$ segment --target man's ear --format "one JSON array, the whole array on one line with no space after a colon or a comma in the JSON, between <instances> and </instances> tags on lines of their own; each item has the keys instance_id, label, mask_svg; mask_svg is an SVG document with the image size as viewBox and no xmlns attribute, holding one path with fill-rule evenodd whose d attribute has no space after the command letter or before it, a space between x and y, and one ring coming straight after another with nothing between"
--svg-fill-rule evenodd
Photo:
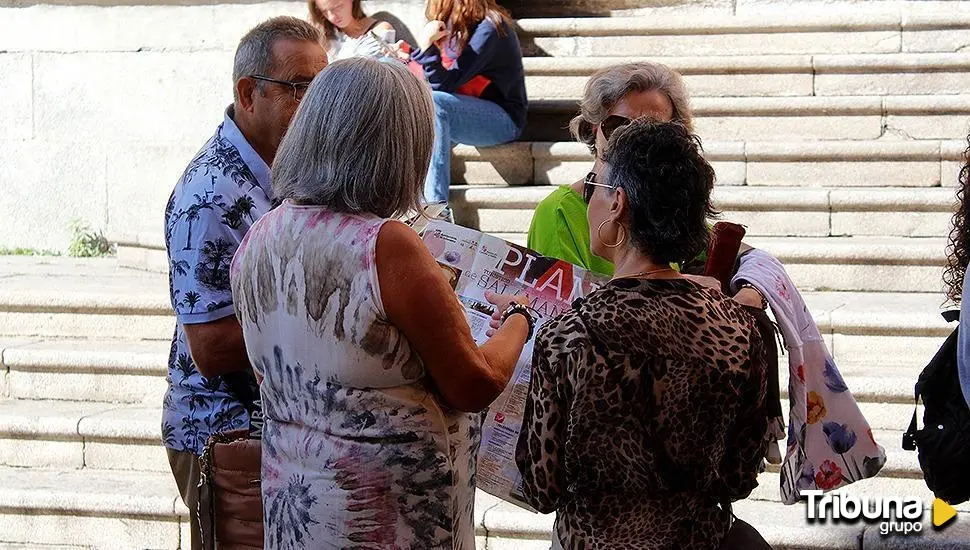
<instances>
[{"instance_id":1,"label":"man's ear","mask_svg":"<svg viewBox=\"0 0 970 550\"><path fill-rule=\"evenodd\" d=\"M250 114L253 110L254 95L258 92L258 84L255 79L247 77L242 77L235 82L235 89L238 100L239 107Z\"/></svg>"}]
</instances>

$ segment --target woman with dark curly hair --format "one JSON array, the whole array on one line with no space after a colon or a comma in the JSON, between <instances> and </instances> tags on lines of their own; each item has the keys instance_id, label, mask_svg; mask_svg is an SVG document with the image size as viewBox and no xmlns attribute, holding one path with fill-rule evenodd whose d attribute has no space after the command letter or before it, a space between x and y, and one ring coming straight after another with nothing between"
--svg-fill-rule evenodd
<instances>
[{"instance_id":1,"label":"woman with dark curly hair","mask_svg":"<svg viewBox=\"0 0 970 550\"><path fill-rule=\"evenodd\" d=\"M944 275L944 282L947 286L948 297L954 302L960 304L961 320L970 320L970 283L965 276L970 258L970 198L968 194L970 190L970 135L968 135L968 146L964 153L964 165L959 174L959 187L957 194L959 206L953 217L948 250L948 265ZM970 407L970 330L960 330L958 338L957 359L961 388L966 401Z\"/></svg>"},{"instance_id":2,"label":"woman with dark curly hair","mask_svg":"<svg viewBox=\"0 0 970 550\"><path fill-rule=\"evenodd\" d=\"M768 417L765 407L767 361L763 341L752 316L741 305L718 291L692 282L670 267L670 262L694 255L707 246L714 171L702 156L699 140L680 123L660 123L641 118L613 132L600 171L587 177L583 194L587 203L592 252L616 265L613 280L540 330L534 347L533 374L516 456L527 502L542 513L557 511L553 548L718 549L732 525L731 502L745 497L752 491L765 452ZM732 540L744 528L751 537L736 547L759 549L767 545L747 524L737 521Z\"/></svg>"}]
</instances>

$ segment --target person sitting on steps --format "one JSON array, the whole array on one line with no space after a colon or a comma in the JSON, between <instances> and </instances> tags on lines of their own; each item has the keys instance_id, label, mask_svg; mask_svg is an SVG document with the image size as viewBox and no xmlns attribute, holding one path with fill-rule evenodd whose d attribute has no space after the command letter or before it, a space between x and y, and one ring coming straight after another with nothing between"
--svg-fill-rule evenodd
<instances>
[{"instance_id":1,"label":"person sitting on steps","mask_svg":"<svg viewBox=\"0 0 970 550\"><path fill-rule=\"evenodd\" d=\"M493 0L428 0L426 15L430 22L418 33L418 50L411 53L411 58L423 66L425 76L431 87L436 117L436 139L429 171L425 181L425 198L430 203L447 203L449 198L452 146L459 143L475 146L492 146L514 141L521 133L526 121L527 98L521 48L509 14ZM446 208L442 216L451 219L450 209Z\"/></svg>"},{"instance_id":2,"label":"person sitting on steps","mask_svg":"<svg viewBox=\"0 0 970 550\"><path fill-rule=\"evenodd\" d=\"M394 28L390 23L367 16L363 10L360 0L308 0L309 20L321 30L331 61L353 57L377 57L394 56L396 49L391 46L395 43L396 33Z\"/></svg>"}]
</instances>

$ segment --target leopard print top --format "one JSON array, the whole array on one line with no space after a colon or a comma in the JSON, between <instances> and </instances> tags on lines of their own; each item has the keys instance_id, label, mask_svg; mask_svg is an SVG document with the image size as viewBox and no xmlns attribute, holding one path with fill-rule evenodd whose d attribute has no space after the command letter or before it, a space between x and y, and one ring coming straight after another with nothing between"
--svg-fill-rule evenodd
<instances>
[{"instance_id":1,"label":"leopard print top","mask_svg":"<svg viewBox=\"0 0 970 550\"><path fill-rule=\"evenodd\" d=\"M767 415L764 407L767 363L764 346L754 320L741 306L718 291L702 288L684 279L661 280L617 279L592 294L575 308L544 325L536 340L531 385L516 457L528 502L542 513L557 511L555 530L565 549L718 549L730 523L730 502L746 497L754 488L765 450Z\"/></svg>"}]
</instances>

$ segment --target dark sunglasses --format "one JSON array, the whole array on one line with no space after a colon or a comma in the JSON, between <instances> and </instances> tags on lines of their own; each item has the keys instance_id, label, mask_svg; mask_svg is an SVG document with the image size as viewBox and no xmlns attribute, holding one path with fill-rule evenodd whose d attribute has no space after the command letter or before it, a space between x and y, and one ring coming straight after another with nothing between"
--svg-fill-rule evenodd
<instances>
[{"instance_id":1,"label":"dark sunglasses","mask_svg":"<svg viewBox=\"0 0 970 550\"><path fill-rule=\"evenodd\" d=\"M608 141L615 130L630 123L632 119L619 115L610 115L600 123L599 128L602 132L606 140Z\"/></svg>"},{"instance_id":2,"label":"dark sunglasses","mask_svg":"<svg viewBox=\"0 0 970 550\"><path fill-rule=\"evenodd\" d=\"M595 191L595 187L604 187L610 189L616 189L612 186L595 181L597 174L594 172L589 172L584 180L583 197L584 202L588 205L590 202Z\"/></svg>"}]
</instances>

